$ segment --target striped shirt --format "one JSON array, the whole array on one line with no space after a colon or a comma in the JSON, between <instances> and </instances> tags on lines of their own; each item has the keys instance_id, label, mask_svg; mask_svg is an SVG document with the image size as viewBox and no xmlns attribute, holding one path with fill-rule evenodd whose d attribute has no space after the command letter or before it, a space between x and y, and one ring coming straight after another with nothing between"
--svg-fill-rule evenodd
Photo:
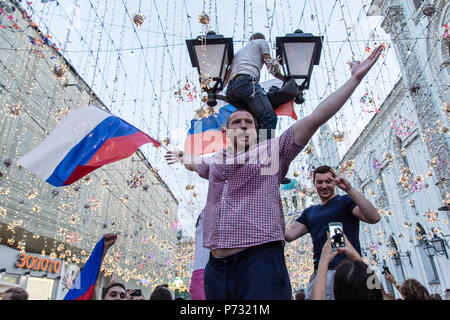
<instances>
[{"instance_id":1,"label":"striped shirt","mask_svg":"<svg viewBox=\"0 0 450 320\"><path fill-rule=\"evenodd\" d=\"M283 133L280 137L264 141L252 147L247 151L233 155L230 150L223 150L209 158L203 159L197 170L199 176L209 180L209 187L206 205L204 210L203 233L203 246L209 250L250 247L274 241L284 241L285 224L279 187L282 179L287 173L290 164L303 148L294 143L294 131L292 127Z\"/></svg>"}]
</instances>

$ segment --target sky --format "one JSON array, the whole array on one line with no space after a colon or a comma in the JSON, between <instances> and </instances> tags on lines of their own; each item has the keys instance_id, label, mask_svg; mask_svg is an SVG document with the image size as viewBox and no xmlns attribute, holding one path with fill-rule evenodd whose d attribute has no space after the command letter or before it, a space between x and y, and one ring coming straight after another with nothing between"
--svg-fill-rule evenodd
<instances>
[{"instance_id":1,"label":"sky","mask_svg":"<svg viewBox=\"0 0 450 320\"><path fill-rule=\"evenodd\" d=\"M208 1L174 0L165 1L151 0L76 0L43 2L36 0L21 4L43 31L52 36L52 41L59 47L61 52L110 110L160 141L170 138L169 149L182 148L195 111L201 107L201 100L188 101L187 93L195 94L193 87L199 92L197 69L192 68L187 51L185 40L212 30L227 37L233 37L234 51L240 50L253 32L262 32L266 37L275 56L275 38L300 28L306 33L324 37L320 64L314 68L310 88L305 94L305 103L294 107L300 117L307 115L328 95L341 86L350 77L349 60L363 60L378 43L385 42L389 47L390 39L380 26L381 17L365 17L370 1L344 0L256 0L252 1L232 0L212 0ZM399 78L399 69L393 48L388 48L383 56L341 111L328 122L332 131L345 132L345 141L339 144L339 153L342 157L374 114L373 107L360 102L362 97L372 97L379 108ZM196 219L206 200L207 182L179 165L168 166L164 159L164 149L156 149L149 144L141 148L179 201L179 215L185 235L193 235ZM290 173L307 168L308 160L304 156L300 156L292 163ZM277 135L287 129L295 120L280 116ZM204 11L211 17L209 25L200 24L197 16ZM137 12L145 16L141 25L136 25L132 19ZM264 67L261 74L261 81L273 79ZM183 101L176 94L181 89ZM194 185L194 189L187 190L187 185ZM183 90L187 82L190 90ZM317 142L317 133L313 139Z\"/></svg>"}]
</instances>

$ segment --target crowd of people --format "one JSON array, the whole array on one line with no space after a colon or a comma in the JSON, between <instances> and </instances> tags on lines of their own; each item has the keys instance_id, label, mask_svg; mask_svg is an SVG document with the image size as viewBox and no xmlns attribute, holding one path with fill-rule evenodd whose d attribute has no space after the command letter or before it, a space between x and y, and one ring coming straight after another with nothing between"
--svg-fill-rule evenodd
<instances>
[{"instance_id":1,"label":"crowd of people","mask_svg":"<svg viewBox=\"0 0 450 320\"><path fill-rule=\"evenodd\" d=\"M352 64L351 77L337 90L319 104L312 113L297 121L278 137L273 137L277 119L270 101L259 84L260 71L264 64L272 75L283 80L288 79L280 74L280 67L276 59L271 58L268 44L262 34L258 33L252 36L249 43L236 53L226 79L228 83L227 98L239 108L231 114L227 120L225 132L231 144L212 156L199 158L177 150L167 152L166 159L169 164L180 162L187 168L210 182L206 204L202 212L200 241L209 256L199 279L201 290L195 285L195 295L210 300L387 300L396 299L384 290L376 274L362 259L359 238L360 221L374 225L381 219L378 210L343 177L339 177L335 170L326 164L314 170L312 180L320 202L305 209L299 217L286 229L279 187L285 179L291 163L308 143L316 131L340 110L376 62L383 51L383 45L378 46L365 61ZM284 243L294 241L308 233L312 236L314 268L307 288L293 294L284 254ZM399 286L391 273L385 273L386 280L394 284L404 300L423 300L440 299L439 295L431 295L416 279L407 279ZM140 289L128 290L122 283L114 282L102 290L101 300L146 300ZM152 292L149 300L174 300L167 285L158 285ZM335 248L330 240L329 223L338 223L342 228L339 235L344 244ZM3 299L27 299L29 295L22 289L15 288L3 295ZM104 236L104 254L114 243L118 235L109 234ZM337 187L347 194L341 196L335 192ZM97 294L93 294L93 299L98 299Z\"/></svg>"},{"instance_id":2,"label":"crowd of people","mask_svg":"<svg viewBox=\"0 0 450 320\"><path fill-rule=\"evenodd\" d=\"M101 298L98 300L146 300L146 299L141 289L126 289L125 285L119 282L113 282L102 290ZM168 284L163 284L155 287L150 296L148 300L185 300L181 297L177 297L174 299L172 294L169 289ZM2 296L2 300L28 300L29 296L28 292L24 289L20 287L13 287L5 291ZM94 297L90 300L97 300L97 297Z\"/></svg>"}]
</instances>

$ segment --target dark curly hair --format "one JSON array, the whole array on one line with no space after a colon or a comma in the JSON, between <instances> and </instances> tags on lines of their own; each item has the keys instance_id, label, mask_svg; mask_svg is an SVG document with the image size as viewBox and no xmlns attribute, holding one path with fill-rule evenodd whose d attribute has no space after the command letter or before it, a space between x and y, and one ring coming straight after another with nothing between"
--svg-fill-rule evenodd
<instances>
[{"instance_id":1,"label":"dark curly hair","mask_svg":"<svg viewBox=\"0 0 450 320\"><path fill-rule=\"evenodd\" d=\"M415 279L406 279L402 284L399 290L404 300L432 300L432 298L429 293L427 289L418 281Z\"/></svg>"}]
</instances>

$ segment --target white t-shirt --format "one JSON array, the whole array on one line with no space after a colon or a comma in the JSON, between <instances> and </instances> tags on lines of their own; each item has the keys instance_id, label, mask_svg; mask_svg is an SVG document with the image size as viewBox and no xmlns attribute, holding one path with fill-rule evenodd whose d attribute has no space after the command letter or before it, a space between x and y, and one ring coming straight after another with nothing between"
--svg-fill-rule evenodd
<instances>
[{"instance_id":1,"label":"white t-shirt","mask_svg":"<svg viewBox=\"0 0 450 320\"><path fill-rule=\"evenodd\" d=\"M245 74L249 75L253 77L259 81L260 75L260 71L264 64L264 61L262 57L263 54L270 54L270 49L268 43L263 39L256 39L251 41L237 52L234 57L231 66L232 72L231 70L230 80L234 78L237 74Z\"/></svg>"},{"instance_id":2,"label":"white t-shirt","mask_svg":"<svg viewBox=\"0 0 450 320\"><path fill-rule=\"evenodd\" d=\"M194 255L193 270L200 270L205 268L209 260L209 250L203 247L203 216L204 214L203 209L198 219L198 224L196 228L195 235L195 248Z\"/></svg>"}]
</instances>

